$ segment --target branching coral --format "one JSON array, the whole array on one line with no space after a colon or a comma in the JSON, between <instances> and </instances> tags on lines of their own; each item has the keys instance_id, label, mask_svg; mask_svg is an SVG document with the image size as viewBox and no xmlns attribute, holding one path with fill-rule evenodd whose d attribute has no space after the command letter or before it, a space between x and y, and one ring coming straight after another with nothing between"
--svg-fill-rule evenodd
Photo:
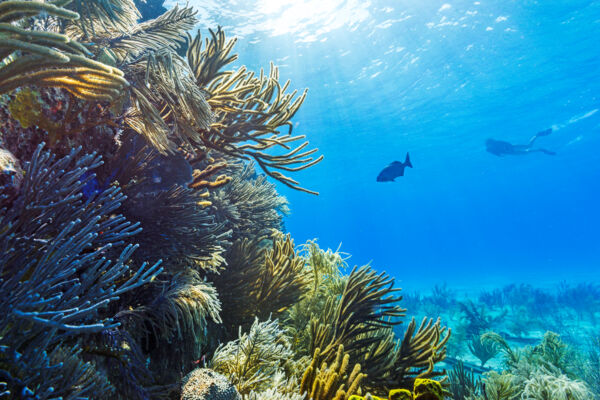
<instances>
[{"instance_id":1,"label":"branching coral","mask_svg":"<svg viewBox=\"0 0 600 400\"><path fill-rule=\"evenodd\" d=\"M538 366L544 366L548 368L555 369L573 378L573 362L575 358L570 349L564 342L562 342L559 335L553 332L546 332L540 343L533 347L527 347L523 349L513 349L502 336L493 332L488 332L481 336L482 343L490 342L495 344L499 350L503 353L505 360L505 364L509 370L516 370L523 369L526 371L534 369Z\"/></svg>"},{"instance_id":2,"label":"branching coral","mask_svg":"<svg viewBox=\"0 0 600 400\"><path fill-rule=\"evenodd\" d=\"M473 355L480 360L480 366L483 367L490 359L494 357L498 354L498 350L494 342L490 341L482 341L480 336L473 336L469 342L468 341L468 346L470 350L472 355Z\"/></svg>"},{"instance_id":3,"label":"branching coral","mask_svg":"<svg viewBox=\"0 0 600 400\"><path fill-rule=\"evenodd\" d=\"M343 344L346 350L355 357L360 357L375 340L367 334L380 328L396 325L402 322L394 318L403 316L405 310L396 304L402 297L394 295L401 289L393 288L393 280L384 273L377 274L370 266L354 268L345 283L340 299L333 298L329 299L321 315L311 321L311 352L318 348L320 349L320 357L327 361L332 360L339 345Z\"/></svg>"},{"instance_id":4,"label":"branching coral","mask_svg":"<svg viewBox=\"0 0 600 400\"><path fill-rule=\"evenodd\" d=\"M429 378L445 375L444 371L434 371L434 365L445 358L445 347L450 336L438 321L424 319L419 328L413 320L409 325L402 340L397 342L391 327L401 322L395 318L402 316L405 310L396 304L401 297L393 296L398 289L393 289L393 280L384 274L378 274L369 267L354 268L345 281L340 296L328 299L320 312L312 317L310 324L310 349L319 349L320 357L331 362L334 346L342 344L351 357L352 362L360 362L367 377L364 381L365 387L376 392L386 392L393 388L411 388L415 378Z\"/></svg>"},{"instance_id":5,"label":"branching coral","mask_svg":"<svg viewBox=\"0 0 600 400\"><path fill-rule=\"evenodd\" d=\"M392 375L396 381L396 385L400 387L407 388L411 387L415 378L431 378L445 375L445 371L438 371L433 369L436 363L443 360L446 355L446 351L445 347L450 337L450 331L446 327L442 327L439 318L434 324L433 319L424 318L417 330L417 325L416 320L412 320L405 331L404 336L398 349L394 367Z\"/></svg>"},{"instance_id":6,"label":"branching coral","mask_svg":"<svg viewBox=\"0 0 600 400\"><path fill-rule=\"evenodd\" d=\"M585 357L582 361L578 363L578 375L583 379L594 394L596 400L600 399L600 337L596 336L591 339L588 346L589 348Z\"/></svg>"},{"instance_id":7,"label":"branching coral","mask_svg":"<svg viewBox=\"0 0 600 400\"><path fill-rule=\"evenodd\" d=\"M232 235L234 239L262 237L270 235L273 230L282 230L283 226L282 216L288 213L287 200L276 192L274 184L268 182L264 175L257 175L252 163L246 164L236 163L232 161L225 161L227 167L223 170L224 175L231 177L230 181L218 189L211 191L209 199L212 205L212 209L219 221L226 222L229 229L233 229Z\"/></svg>"},{"instance_id":8,"label":"branching coral","mask_svg":"<svg viewBox=\"0 0 600 400\"><path fill-rule=\"evenodd\" d=\"M213 120L212 115L201 88L196 85L185 61L174 52L167 49L162 49L157 51L144 54L138 59L127 65L127 77L132 86L130 87L131 106L125 114L125 123L137 132L145 136L150 143L162 152L172 151L177 147L172 139L176 137L188 145L194 145L201 142L201 130L208 129Z\"/></svg>"},{"instance_id":9,"label":"branching coral","mask_svg":"<svg viewBox=\"0 0 600 400\"><path fill-rule=\"evenodd\" d=\"M175 52L184 44L186 32L196 24L195 13L191 7L174 8L154 20L137 24L139 14L132 0L63 1L52 3L9 0L0 3L0 94L27 85L62 87L81 99L111 102L111 108L119 120L144 137L162 153L174 152L180 146L192 153L204 153L211 148L236 158L254 159L266 174L295 189L315 193L299 186L298 182L279 171L292 172L307 168L319 162L322 158L313 156L317 149L306 150L308 141L292 148L292 143L302 140L305 136L291 136L292 118L304 100L305 93L296 98L296 92L285 93L290 82L280 85L277 68L272 66L270 74L256 77L242 69L235 73L219 71L236 57L230 55L233 45L219 28L202 50L200 35L190 41L186 60ZM26 17L35 16L41 11L53 17L71 20L65 24L52 22L38 29L18 26ZM283 148L284 154L274 154L266 151ZM69 5L83 16L78 22L79 14L63 7ZM77 41L84 40L92 43L85 46ZM287 127L287 133L278 132L281 127Z\"/></svg>"},{"instance_id":10,"label":"branching coral","mask_svg":"<svg viewBox=\"0 0 600 400\"><path fill-rule=\"evenodd\" d=\"M448 374L448 380L450 384L449 390L452 396L452 400L469 400L470 397L478 394L481 390L481 380L476 378L474 372L466 370L463 363L459 362Z\"/></svg>"},{"instance_id":11,"label":"branching coral","mask_svg":"<svg viewBox=\"0 0 600 400\"><path fill-rule=\"evenodd\" d=\"M471 301L467 301L459 304L465 318L466 325L464 329L466 330L466 335L470 337L474 335L479 335L489 330L500 320L505 317L505 313L499 314L501 315L492 316L488 309L482 303L479 307Z\"/></svg>"},{"instance_id":12,"label":"branching coral","mask_svg":"<svg viewBox=\"0 0 600 400\"><path fill-rule=\"evenodd\" d=\"M521 349L512 349L506 341L500 335L490 332L482 335L482 342L488 341L495 343L504 355L507 369L502 375L495 373L486 374L484 381L486 398L492 400L514 399L519 398L529 400L562 399L590 399L592 395L587 385L576 379L572 369L573 355L557 334L548 331L538 345Z\"/></svg>"},{"instance_id":13,"label":"branching coral","mask_svg":"<svg viewBox=\"0 0 600 400\"><path fill-rule=\"evenodd\" d=\"M193 28L196 22L195 11L190 7L179 8L177 5L154 19L136 25L137 18L129 18L125 16L121 19L126 25L126 30L116 35L114 31L96 31L92 40L96 46L110 49L108 56L113 57L116 64L133 61L144 53L168 49L174 51L178 50L185 41L185 32Z\"/></svg>"},{"instance_id":14,"label":"branching coral","mask_svg":"<svg viewBox=\"0 0 600 400\"><path fill-rule=\"evenodd\" d=\"M519 362L521 358L522 354L519 350L513 350L508 344L504 338L498 334L494 332L486 332L480 336L480 341L485 344L486 343L490 343L490 345L495 345L499 351L503 354L505 358L504 362L508 368L514 368Z\"/></svg>"},{"instance_id":15,"label":"branching coral","mask_svg":"<svg viewBox=\"0 0 600 400\"><path fill-rule=\"evenodd\" d=\"M90 396L110 396L115 394L115 389L96 369L93 363L86 363L81 360L81 348L66 346L56 346L50 352L34 349L20 353L7 346L0 346L0 396L8 398L30 399L35 398L45 399L50 398L78 398Z\"/></svg>"},{"instance_id":16,"label":"branching coral","mask_svg":"<svg viewBox=\"0 0 600 400\"><path fill-rule=\"evenodd\" d=\"M147 359L139 345L127 330L122 326L105 330L93 335L83 337L80 341L82 359L91 361L96 365L96 369L104 374L110 383L114 387L117 398L136 399L146 399L157 395L162 389L156 382L147 365ZM117 316L116 320L122 320Z\"/></svg>"},{"instance_id":17,"label":"branching coral","mask_svg":"<svg viewBox=\"0 0 600 400\"><path fill-rule=\"evenodd\" d=\"M257 76L242 67L236 71L220 71L223 67L236 59L237 55L230 55L236 40L226 40L224 32L220 28L215 32L210 30L211 36L202 49L202 40L199 32L190 42L187 54L188 63L196 78L196 83L206 91L209 103L214 110L216 120L207 131L202 133L202 141L205 146L235 157L255 160L266 174L292 188L311 193L316 193L300 187L298 182L278 171L293 172L307 168L321 161L323 156L313 158L318 149L304 150L308 145L306 141L292 149L291 145L306 136L292 136L292 126L291 119L300 107L306 96L306 91L296 98L296 91L285 94L290 82L280 85L278 69L272 65L268 76L262 72ZM279 155L274 155L264 152L274 148L281 148L289 152ZM288 131L282 134L278 131L282 127L287 127Z\"/></svg>"},{"instance_id":18,"label":"branching coral","mask_svg":"<svg viewBox=\"0 0 600 400\"><path fill-rule=\"evenodd\" d=\"M171 277L160 277L142 292L137 295L149 301L133 309L120 311L116 316L129 331L134 333L137 340L143 344L143 350L150 355L150 367L157 382L164 383L175 382L181 376L189 372L200 358L208 340L205 334L208 321L220 322L220 303L215 288L209 283L204 281L195 269L187 269Z\"/></svg>"},{"instance_id":19,"label":"branching coral","mask_svg":"<svg viewBox=\"0 0 600 400\"><path fill-rule=\"evenodd\" d=\"M73 377L88 377L93 367L75 360L67 362L58 361L52 356L71 336L102 331L119 325L105 309L121 296L151 281L162 271L158 265L134 269L128 262L136 246L124 245L124 241L139 231L137 225L129 223L121 216L113 214L125 198L117 187L110 187L101 193L85 196L85 186L95 176L90 172L102 162L94 154L76 158L78 151L74 150L67 157L57 160L39 147L27 168L22 191L11 207L0 215L0 293L0 305L5 312L0 318L0 346L8 364L3 373L9 392L26 391L43 394L50 390L65 390L66 387L53 388L58 379L63 386L64 368L70 368ZM79 351L75 348L65 352L65 360L79 357ZM10 362L11 357L19 359L20 365ZM106 258L115 255L115 262Z\"/></svg>"},{"instance_id":20,"label":"branching coral","mask_svg":"<svg viewBox=\"0 0 600 400\"><path fill-rule=\"evenodd\" d=\"M316 315L320 315L329 297L341 297L347 277L341 274L348 267L343 255L338 251L322 250L315 241L310 241L301 247L301 254L307 260L305 265L310 281L310 290L303 299L290 308L286 314L285 324L289 333L294 339L295 351L301 354L310 355L310 343L311 339L309 330L310 320Z\"/></svg>"},{"instance_id":21,"label":"branching coral","mask_svg":"<svg viewBox=\"0 0 600 400\"><path fill-rule=\"evenodd\" d=\"M361 364L355 364L350 370L350 356L344 350L343 345L338 346L333 363L329 367L324 360L320 351L316 349L311 363L303 375L300 387L300 392L306 395L313 400L347 400L354 394L359 393L361 381L366 376L361 371Z\"/></svg>"},{"instance_id":22,"label":"branching coral","mask_svg":"<svg viewBox=\"0 0 600 400\"><path fill-rule=\"evenodd\" d=\"M215 351L211 363L213 369L227 376L241 394L247 394L251 391L261 391L272 387L272 380L285 361L293 354L289 346L288 339L283 331L279 328L277 320L261 322L256 319L248 333L243 333L240 327L238 339L221 346Z\"/></svg>"},{"instance_id":23,"label":"branching coral","mask_svg":"<svg viewBox=\"0 0 600 400\"><path fill-rule=\"evenodd\" d=\"M135 5L134 0L74 0L70 1L64 1L66 7L79 13L82 17L75 25L88 40L90 36L94 36L103 31L122 32L126 32L129 30L131 21L135 21L141 16Z\"/></svg>"},{"instance_id":24,"label":"branching coral","mask_svg":"<svg viewBox=\"0 0 600 400\"><path fill-rule=\"evenodd\" d=\"M220 294L223 305L223 316L225 328L230 332L240 326L247 328L252 322L255 317L264 319L270 316L276 317L298 301L308 289L308 280L303 268L304 260L295 253L293 241L289 235L276 234L272 239L270 248L263 247L260 240L241 240L236 241L226 255L227 269L219 276L215 276L213 280Z\"/></svg>"},{"instance_id":25,"label":"branching coral","mask_svg":"<svg viewBox=\"0 0 600 400\"><path fill-rule=\"evenodd\" d=\"M366 376L361 383L365 388L377 394L386 394L391 389L402 387L411 388L415 377L433 377L443 375L443 372L433 370L433 365L445 358L445 349L449 336L439 322L425 321L418 330L414 320L409 326L403 341L397 340L392 328L401 321L397 320L406 311L396 304L401 297L394 294L400 289L392 289L393 280L384 274L377 274L371 267L354 268L348 276L341 273L346 266L344 256L338 252L323 251L312 241L306 245L306 266L311 278L311 289L302 301L288 311L285 325L293 339L295 352L305 355L319 347L319 357L328 362L332 362L332 351L325 349L342 344L353 363L360 363Z\"/></svg>"},{"instance_id":26,"label":"branching coral","mask_svg":"<svg viewBox=\"0 0 600 400\"><path fill-rule=\"evenodd\" d=\"M109 65L93 60L91 52L78 42L61 33L23 28L25 18L41 13L62 19L75 20L79 18L78 14L58 5L48 2L9 0L0 3L0 93L6 93L19 87L29 85L62 87L78 97L90 100L112 100L120 96L122 91L128 84L120 70ZM56 2L65 4L69 2Z\"/></svg>"},{"instance_id":27,"label":"branching coral","mask_svg":"<svg viewBox=\"0 0 600 400\"><path fill-rule=\"evenodd\" d=\"M191 167L181 154L162 155L145 145L143 139L136 135L129 135L123 138L118 154L103 168L96 184L101 187L113 182L118 182L123 191L129 198L122 206L120 211L129 218L139 222L145 233L137 239L140 246L138 258L147 259L162 258L169 273L174 273L191 265L199 270L216 270L223 261L222 254L229 245L230 232L224 223L215 221L214 215L203 204L205 198L201 193L186 187L192 176Z\"/></svg>"},{"instance_id":28,"label":"branching coral","mask_svg":"<svg viewBox=\"0 0 600 400\"><path fill-rule=\"evenodd\" d=\"M135 186L126 187L125 192L130 195L130 200L123 205L122 212L133 220L139 221L144 231L144 235L140 239L140 255L143 259L156 258L162 258L170 270L174 271L188 265L195 265L198 269L207 270L213 270L218 267L222 260L220 256L228 242L229 233L223 224L215 223L213 218L208 211L200 203L203 199L193 190L178 185L174 185L169 189L156 192L137 192Z\"/></svg>"}]
</instances>

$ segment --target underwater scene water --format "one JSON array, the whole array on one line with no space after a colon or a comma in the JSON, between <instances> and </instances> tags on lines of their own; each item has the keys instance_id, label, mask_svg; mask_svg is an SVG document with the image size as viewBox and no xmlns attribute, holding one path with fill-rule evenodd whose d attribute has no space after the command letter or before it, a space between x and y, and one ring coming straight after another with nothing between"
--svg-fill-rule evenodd
<instances>
[{"instance_id":1,"label":"underwater scene water","mask_svg":"<svg viewBox=\"0 0 600 400\"><path fill-rule=\"evenodd\" d=\"M266 0L0 0L0 399L374 400L600 400L600 208L600 98L600 1Z\"/></svg>"}]
</instances>

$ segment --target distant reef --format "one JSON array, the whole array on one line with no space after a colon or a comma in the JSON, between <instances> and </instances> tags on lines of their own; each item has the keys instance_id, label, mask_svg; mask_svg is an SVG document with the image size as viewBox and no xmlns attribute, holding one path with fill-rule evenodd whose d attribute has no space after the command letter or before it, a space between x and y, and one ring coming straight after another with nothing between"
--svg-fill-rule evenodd
<instances>
[{"instance_id":1,"label":"distant reef","mask_svg":"<svg viewBox=\"0 0 600 400\"><path fill-rule=\"evenodd\" d=\"M209 30L205 38L187 33L197 25L196 10L187 6L164 10L161 2L124 0L0 0L0 311L0 399L220 399L341 400L369 398L436 399L455 393L501 400L522 392L535 397L548 386L581 397L590 393L578 370L567 368L559 336L548 334L538 346L522 353L500 336L489 332L473 345L476 352L502 352L507 361L507 372L488 376L485 388L464 368L448 378L444 365L451 335L438 316L408 319L393 278L368 266L349 268L343 253L322 249L313 240L299 246L282 229L289 202L276 191L274 181L312 196L318 192L297 182L295 172L316 166L323 158L301 133L292 132L292 119L305 99L306 91L290 90L290 82L281 82L277 66L253 73L244 67L233 68L235 39L228 39L220 26ZM478 327L484 326L476 306L465 311ZM491 389L517 386L500 397ZM528 376L521 359L537 367Z\"/></svg>"}]
</instances>

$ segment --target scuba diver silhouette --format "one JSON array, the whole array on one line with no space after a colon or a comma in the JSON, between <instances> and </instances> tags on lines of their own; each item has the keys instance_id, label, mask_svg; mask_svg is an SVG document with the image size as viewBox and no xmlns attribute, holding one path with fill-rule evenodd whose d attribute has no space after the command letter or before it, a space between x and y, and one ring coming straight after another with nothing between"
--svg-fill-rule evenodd
<instances>
[{"instance_id":1,"label":"scuba diver silhouette","mask_svg":"<svg viewBox=\"0 0 600 400\"><path fill-rule=\"evenodd\" d=\"M511 155L521 155L536 152L541 152L548 155L556 155L556 153L542 148L534 148L532 147L537 138L543 136L549 136L552 132L552 128L539 132L531 138L527 145L517 145L509 143L510 142L496 140L491 138L486 140L486 150L491 153L498 156Z\"/></svg>"}]
</instances>

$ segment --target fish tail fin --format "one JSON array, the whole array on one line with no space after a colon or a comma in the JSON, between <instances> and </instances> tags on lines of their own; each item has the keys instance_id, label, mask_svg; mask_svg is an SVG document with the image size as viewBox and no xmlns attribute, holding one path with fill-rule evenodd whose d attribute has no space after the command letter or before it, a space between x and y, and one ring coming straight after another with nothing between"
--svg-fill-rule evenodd
<instances>
[{"instance_id":1,"label":"fish tail fin","mask_svg":"<svg viewBox=\"0 0 600 400\"><path fill-rule=\"evenodd\" d=\"M404 164L405 167L408 167L413 168L413 166L410 160L409 153L407 152Z\"/></svg>"}]
</instances>

